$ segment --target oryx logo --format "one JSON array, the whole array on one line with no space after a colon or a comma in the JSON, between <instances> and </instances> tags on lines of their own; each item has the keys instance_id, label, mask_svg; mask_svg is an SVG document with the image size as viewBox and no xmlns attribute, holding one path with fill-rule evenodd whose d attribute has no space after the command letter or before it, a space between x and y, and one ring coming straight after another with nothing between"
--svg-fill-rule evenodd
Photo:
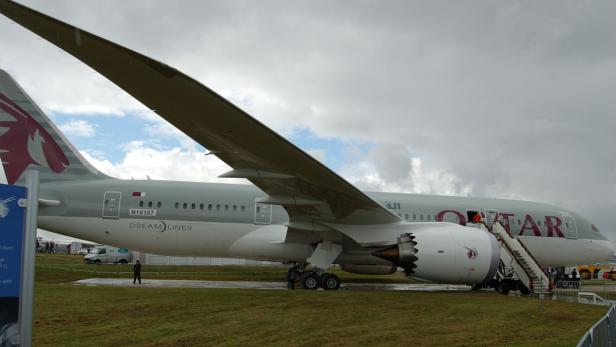
<instances>
[{"instance_id":1,"label":"oryx logo","mask_svg":"<svg viewBox=\"0 0 616 347\"><path fill-rule=\"evenodd\" d=\"M58 144L54 141L52 137L31 115L3 94L0 92L0 110L5 111L0 113L0 157L9 184L14 184L30 164L48 167L54 172L60 173L69 165L69 161Z\"/></svg>"},{"instance_id":2,"label":"oryx logo","mask_svg":"<svg viewBox=\"0 0 616 347\"><path fill-rule=\"evenodd\" d=\"M477 257L478 255L478 251L474 248L464 247L467 251L466 255L468 259L473 259Z\"/></svg>"},{"instance_id":3,"label":"oryx logo","mask_svg":"<svg viewBox=\"0 0 616 347\"><path fill-rule=\"evenodd\" d=\"M15 199L15 197L11 197L3 200L0 200L0 219L3 218L4 218L8 215L10 210L9 211L8 203L14 201Z\"/></svg>"}]
</instances>

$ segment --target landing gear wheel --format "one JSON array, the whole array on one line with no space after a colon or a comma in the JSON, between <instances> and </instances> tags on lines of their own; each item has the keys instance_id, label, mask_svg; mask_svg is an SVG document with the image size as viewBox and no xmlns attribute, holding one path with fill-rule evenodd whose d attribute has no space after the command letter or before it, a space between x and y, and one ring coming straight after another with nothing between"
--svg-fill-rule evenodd
<instances>
[{"instance_id":1,"label":"landing gear wheel","mask_svg":"<svg viewBox=\"0 0 616 347\"><path fill-rule=\"evenodd\" d=\"M334 274L328 273L324 273L320 278L320 283L321 287L325 290L338 290L340 286L341 282L339 278L339 277Z\"/></svg>"},{"instance_id":2,"label":"landing gear wheel","mask_svg":"<svg viewBox=\"0 0 616 347\"><path fill-rule=\"evenodd\" d=\"M314 290L318 289L319 285L318 275L314 272L305 272L300 278L300 282L303 289Z\"/></svg>"}]
</instances>

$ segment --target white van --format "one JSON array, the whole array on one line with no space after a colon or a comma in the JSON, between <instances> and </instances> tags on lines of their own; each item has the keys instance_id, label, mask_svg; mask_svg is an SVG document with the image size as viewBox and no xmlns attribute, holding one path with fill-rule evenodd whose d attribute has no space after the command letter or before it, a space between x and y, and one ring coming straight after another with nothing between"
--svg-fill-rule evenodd
<instances>
[{"instance_id":1,"label":"white van","mask_svg":"<svg viewBox=\"0 0 616 347\"><path fill-rule=\"evenodd\" d=\"M84 261L88 263L128 263L132 261L131 252L127 249L101 245L102 246L97 246L88 254L84 256Z\"/></svg>"}]
</instances>

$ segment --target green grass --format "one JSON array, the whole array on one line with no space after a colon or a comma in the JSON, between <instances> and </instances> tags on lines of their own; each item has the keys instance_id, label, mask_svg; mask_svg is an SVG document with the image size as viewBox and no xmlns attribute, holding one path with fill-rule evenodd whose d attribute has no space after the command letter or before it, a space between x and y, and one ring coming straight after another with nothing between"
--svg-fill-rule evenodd
<instances>
[{"instance_id":1,"label":"green grass","mask_svg":"<svg viewBox=\"0 0 616 347\"><path fill-rule=\"evenodd\" d=\"M345 291L333 292L296 290L292 291L237 289L185 289L136 287L93 287L73 285L65 282L83 273L37 267L37 280L35 290L34 345L71 346L212 346L410 346L568 346L575 345L584 332L607 311L606 307L546 301L541 304L537 299L499 295L492 291L429 293L425 292ZM41 266L56 263L56 258L36 258Z\"/></svg>"}]
</instances>

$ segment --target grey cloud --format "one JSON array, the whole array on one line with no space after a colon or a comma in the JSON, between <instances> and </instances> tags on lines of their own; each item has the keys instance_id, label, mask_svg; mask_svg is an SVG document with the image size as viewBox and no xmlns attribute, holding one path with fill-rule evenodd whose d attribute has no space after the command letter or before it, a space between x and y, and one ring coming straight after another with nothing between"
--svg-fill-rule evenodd
<instances>
[{"instance_id":1,"label":"grey cloud","mask_svg":"<svg viewBox=\"0 0 616 347\"><path fill-rule=\"evenodd\" d=\"M614 132L616 128L616 106L613 95L616 86L616 22L612 17L616 10L615 2L542 1L538 2L486 1L387 1L299 1L213 1L209 2L121 1L23 1L29 5L168 63L228 96L260 120L279 131L305 126L321 136L376 143L375 149L368 157L381 177L402 183L407 176L413 182L410 157L421 158L424 169L455 176L459 193L470 190L470 195L524 198L552 203L576 210L592 219L616 239L616 222L613 218L616 168ZM126 96L87 68L4 18L0 18L3 48L0 65L16 75L43 105L104 104L113 99L110 109L138 109Z\"/></svg>"}]
</instances>

